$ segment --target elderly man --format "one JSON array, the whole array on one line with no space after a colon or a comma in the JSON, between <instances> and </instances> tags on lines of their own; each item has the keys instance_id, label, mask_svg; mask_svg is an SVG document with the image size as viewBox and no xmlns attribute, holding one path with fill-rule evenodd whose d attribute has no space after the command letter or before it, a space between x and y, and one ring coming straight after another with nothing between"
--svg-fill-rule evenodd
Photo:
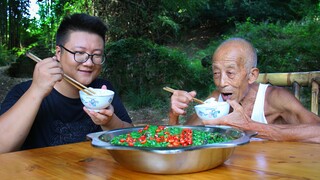
<instances>
[{"instance_id":1,"label":"elderly man","mask_svg":"<svg viewBox=\"0 0 320 180\"><path fill-rule=\"evenodd\" d=\"M194 124L229 125L244 130L253 130L258 132L258 137L279 141L299 141L320 143L320 119L318 116L304 108L300 102L289 92L283 88L262 84L255 82L259 74L259 70L256 66L257 62L257 56L254 47L246 40L239 38L231 38L222 43L217 49L214 54L212 67L214 76L214 83L218 89L210 95L219 101L227 101L231 106L232 112L226 116L210 121L201 121L195 113L187 122L187 124ZM170 124L178 124L178 116L186 113L185 109L196 95L195 91L187 92L176 89L171 98Z\"/></svg>"}]
</instances>

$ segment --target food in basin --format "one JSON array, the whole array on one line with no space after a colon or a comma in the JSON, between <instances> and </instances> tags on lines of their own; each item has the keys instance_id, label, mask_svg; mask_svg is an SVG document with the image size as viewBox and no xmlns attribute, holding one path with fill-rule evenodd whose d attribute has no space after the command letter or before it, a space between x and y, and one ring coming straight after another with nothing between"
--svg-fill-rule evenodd
<instances>
[{"instance_id":1,"label":"food in basin","mask_svg":"<svg viewBox=\"0 0 320 180\"><path fill-rule=\"evenodd\" d=\"M83 92L84 91L79 91L81 101L84 105L86 107L90 110L98 112L100 110L106 108L110 105L112 101L114 96L114 92L110 90L106 89L93 88L89 88L94 92L94 95L89 95Z\"/></svg>"},{"instance_id":2,"label":"food in basin","mask_svg":"<svg viewBox=\"0 0 320 180\"><path fill-rule=\"evenodd\" d=\"M201 104L194 106L196 113L200 119L205 120L211 120L224 116L228 114L230 109L230 105L226 102L219 102L214 100L214 98L209 98L211 99L206 100L204 104Z\"/></svg>"},{"instance_id":3,"label":"food in basin","mask_svg":"<svg viewBox=\"0 0 320 180\"><path fill-rule=\"evenodd\" d=\"M249 143L251 136L255 135L255 132L246 132L226 126L151 126L133 127L93 133L87 135L91 140L94 147L107 149L116 162L127 168L135 171L158 174L177 174L198 172L214 168L225 162L232 154L236 146L243 145Z\"/></svg>"},{"instance_id":4,"label":"food in basin","mask_svg":"<svg viewBox=\"0 0 320 180\"><path fill-rule=\"evenodd\" d=\"M208 132L195 129L188 128L174 127L168 127L162 126L148 125L141 129L129 133L116 136L111 139L111 144L114 145L125 146L148 147L175 147L196 146L216 143L223 142L228 142L234 138L231 136L224 135L218 132Z\"/></svg>"}]
</instances>

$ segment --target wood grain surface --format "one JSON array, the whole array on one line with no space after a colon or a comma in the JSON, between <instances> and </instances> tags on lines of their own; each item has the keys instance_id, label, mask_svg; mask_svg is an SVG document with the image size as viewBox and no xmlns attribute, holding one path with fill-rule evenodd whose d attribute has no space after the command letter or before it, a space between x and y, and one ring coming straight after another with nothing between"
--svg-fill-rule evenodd
<instances>
[{"instance_id":1,"label":"wood grain surface","mask_svg":"<svg viewBox=\"0 0 320 180\"><path fill-rule=\"evenodd\" d=\"M191 174L167 175L161 175L142 173L126 169L113 160L113 159L107 150L96 148L91 146L91 142L85 142L30 150L1 154L0 157L0 179L102 179L173 179L177 180L182 179L320 179L320 144L314 144L291 142L253 141L248 144L237 147L231 157L222 165L210 170Z\"/></svg>"}]
</instances>

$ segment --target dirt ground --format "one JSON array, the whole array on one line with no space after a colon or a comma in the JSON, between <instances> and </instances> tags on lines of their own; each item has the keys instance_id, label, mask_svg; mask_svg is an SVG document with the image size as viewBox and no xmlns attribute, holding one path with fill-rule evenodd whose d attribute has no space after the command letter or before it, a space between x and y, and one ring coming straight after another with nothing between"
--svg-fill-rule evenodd
<instances>
[{"instance_id":1,"label":"dirt ground","mask_svg":"<svg viewBox=\"0 0 320 180\"><path fill-rule=\"evenodd\" d=\"M136 125L151 124L167 124L168 120L167 114L168 110L163 110L166 112L161 112L161 110L155 110L151 108L147 108L136 110L131 110L127 108L129 114L132 119L134 124ZM31 78L16 78L8 76L7 71L9 67L10 66L0 66L0 102L2 102L10 89L17 84L30 79Z\"/></svg>"},{"instance_id":2,"label":"dirt ground","mask_svg":"<svg viewBox=\"0 0 320 180\"><path fill-rule=\"evenodd\" d=\"M7 94L7 93L11 88L17 84L27 80L31 78L16 78L10 77L7 75L7 71L9 67L10 66L0 66L0 98L0 102L2 102Z\"/></svg>"}]
</instances>

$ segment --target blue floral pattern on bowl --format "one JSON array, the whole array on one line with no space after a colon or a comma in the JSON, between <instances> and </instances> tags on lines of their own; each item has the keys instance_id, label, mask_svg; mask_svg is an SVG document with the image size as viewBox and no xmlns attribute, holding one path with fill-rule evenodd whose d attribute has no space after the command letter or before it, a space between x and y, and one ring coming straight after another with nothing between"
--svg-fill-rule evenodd
<instances>
[{"instance_id":1,"label":"blue floral pattern on bowl","mask_svg":"<svg viewBox=\"0 0 320 180\"><path fill-rule=\"evenodd\" d=\"M211 109L204 109L204 111L200 110L199 109L199 114L202 116L204 116L208 118L217 118L220 113L220 111L215 108Z\"/></svg>"},{"instance_id":2,"label":"blue floral pattern on bowl","mask_svg":"<svg viewBox=\"0 0 320 180\"><path fill-rule=\"evenodd\" d=\"M89 102L89 103L91 107L96 107L97 103L98 103L100 102L94 99L91 99Z\"/></svg>"},{"instance_id":3,"label":"blue floral pattern on bowl","mask_svg":"<svg viewBox=\"0 0 320 180\"><path fill-rule=\"evenodd\" d=\"M110 90L104 89L92 88L92 90L97 94L93 96L91 96L86 94L81 91L79 91L81 101L88 110L98 112L102 109L104 109L108 107L111 103L113 99L114 95L114 92Z\"/></svg>"},{"instance_id":4,"label":"blue floral pattern on bowl","mask_svg":"<svg viewBox=\"0 0 320 180\"><path fill-rule=\"evenodd\" d=\"M99 106L99 101L94 99L93 98L88 100L87 102L85 99L86 98L81 98L81 101L87 104L87 106L92 107L97 107L98 104ZM109 101L107 102L111 103L112 99L113 98L109 99Z\"/></svg>"}]
</instances>

